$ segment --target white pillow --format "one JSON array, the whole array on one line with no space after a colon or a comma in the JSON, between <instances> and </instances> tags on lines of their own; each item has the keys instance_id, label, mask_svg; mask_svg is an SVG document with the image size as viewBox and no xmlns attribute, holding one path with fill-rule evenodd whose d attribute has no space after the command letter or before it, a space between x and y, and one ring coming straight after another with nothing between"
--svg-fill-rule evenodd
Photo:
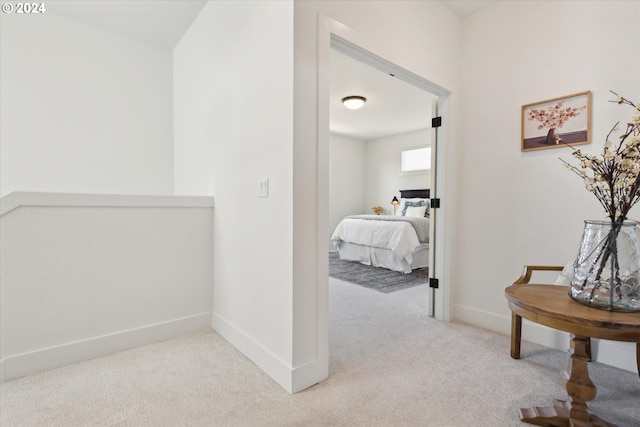
<instances>
[{"instance_id":1,"label":"white pillow","mask_svg":"<svg viewBox=\"0 0 640 427\"><path fill-rule=\"evenodd\" d=\"M571 285L574 273L574 265L573 267L574 262L570 260L564 267L560 275L556 279L554 283L556 285L570 286Z\"/></svg>"},{"instance_id":2,"label":"white pillow","mask_svg":"<svg viewBox=\"0 0 640 427\"><path fill-rule=\"evenodd\" d=\"M419 206L413 207L411 206L407 208L405 215L405 216L410 217L424 217L426 212L426 207L424 206Z\"/></svg>"}]
</instances>

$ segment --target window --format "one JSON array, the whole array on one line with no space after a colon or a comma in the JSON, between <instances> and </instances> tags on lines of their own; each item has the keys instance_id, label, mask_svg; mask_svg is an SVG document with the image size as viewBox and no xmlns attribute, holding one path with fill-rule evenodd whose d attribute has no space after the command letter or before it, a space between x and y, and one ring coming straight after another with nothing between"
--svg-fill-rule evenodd
<instances>
[{"instance_id":1,"label":"window","mask_svg":"<svg viewBox=\"0 0 640 427\"><path fill-rule=\"evenodd\" d=\"M419 148L414 148L402 150L401 155L401 173L410 172L421 172L430 169L431 163L431 147L421 147Z\"/></svg>"}]
</instances>

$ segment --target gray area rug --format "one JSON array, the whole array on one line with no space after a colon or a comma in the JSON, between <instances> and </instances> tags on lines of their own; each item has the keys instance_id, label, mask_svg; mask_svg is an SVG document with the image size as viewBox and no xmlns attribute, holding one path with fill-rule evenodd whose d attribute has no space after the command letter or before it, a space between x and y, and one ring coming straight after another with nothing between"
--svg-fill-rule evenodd
<instances>
[{"instance_id":1,"label":"gray area rug","mask_svg":"<svg viewBox=\"0 0 640 427\"><path fill-rule=\"evenodd\" d=\"M428 283L429 275L428 268L418 269L413 271L409 274L405 274L387 269L364 265L357 262L346 261L340 260L337 252L329 252L329 276L341 280L369 288L380 292L389 293Z\"/></svg>"}]
</instances>

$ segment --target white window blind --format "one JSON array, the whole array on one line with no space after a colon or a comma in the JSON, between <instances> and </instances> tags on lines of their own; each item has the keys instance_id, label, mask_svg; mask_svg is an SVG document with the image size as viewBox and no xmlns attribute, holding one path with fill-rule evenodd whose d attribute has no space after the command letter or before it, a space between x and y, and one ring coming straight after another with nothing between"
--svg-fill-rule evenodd
<instances>
[{"instance_id":1,"label":"white window blind","mask_svg":"<svg viewBox=\"0 0 640 427\"><path fill-rule=\"evenodd\" d=\"M431 147L423 147L419 148L415 148L402 150L401 155L401 172L411 172L422 171L430 169L431 161Z\"/></svg>"}]
</instances>

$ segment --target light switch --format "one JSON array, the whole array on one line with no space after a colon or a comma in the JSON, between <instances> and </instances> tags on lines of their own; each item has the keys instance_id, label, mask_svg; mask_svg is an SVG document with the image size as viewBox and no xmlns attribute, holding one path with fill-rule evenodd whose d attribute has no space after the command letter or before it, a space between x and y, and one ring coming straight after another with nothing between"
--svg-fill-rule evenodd
<instances>
[{"instance_id":1,"label":"light switch","mask_svg":"<svg viewBox=\"0 0 640 427\"><path fill-rule=\"evenodd\" d=\"M261 178L259 179L258 188L258 197L265 197L265 198L269 196L269 179L267 178Z\"/></svg>"}]
</instances>

